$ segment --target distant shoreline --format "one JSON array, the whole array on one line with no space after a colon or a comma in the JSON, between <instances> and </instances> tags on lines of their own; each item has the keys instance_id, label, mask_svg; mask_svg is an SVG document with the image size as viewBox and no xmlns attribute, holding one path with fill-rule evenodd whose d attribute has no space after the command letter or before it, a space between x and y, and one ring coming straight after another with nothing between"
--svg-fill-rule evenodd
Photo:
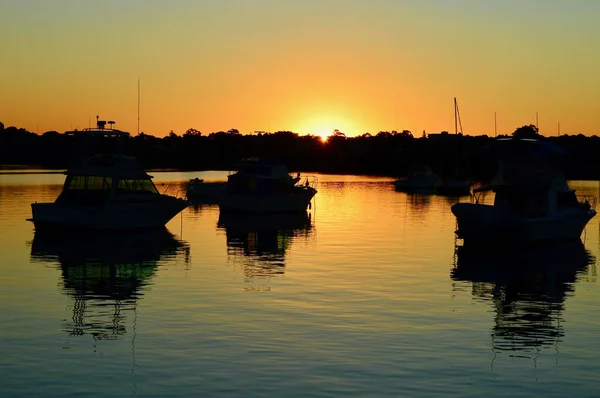
<instances>
[{"instance_id":1,"label":"distant shoreline","mask_svg":"<svg viewBox=\"0 0 600 398\"><path fill-rule=\"evenodd\" d=\"M339 131L324 141L318 136L304 136L288 131L255 135L243 135L234 130L206 135L192 130L180 136L175 134L160 138L145 134L111 139L90 138L86 140L55 132L49 132L39 135L24 130L11 127L0 130L0 174L31 173L37 169L47 173L59 173L68 168L74 158L80 155L85 148L89 153L112 151L135 157L146 171L167 172L231 171L244 157L277 158L292 172L373 176L399 178L407 175L412 168L427 164L440 177L453 177L473 181L487 182L496 174L495 143L501 138L533 138L555 143L565 148L564 169L566 178L570 180L596 181L600 179L600 136L564 135L553 137L540 137L534 125L519 127L512 135L495 137L442 133L415 138L411 132L384 132L356 137L347 137Z\"/></svg>"}]
</instances>

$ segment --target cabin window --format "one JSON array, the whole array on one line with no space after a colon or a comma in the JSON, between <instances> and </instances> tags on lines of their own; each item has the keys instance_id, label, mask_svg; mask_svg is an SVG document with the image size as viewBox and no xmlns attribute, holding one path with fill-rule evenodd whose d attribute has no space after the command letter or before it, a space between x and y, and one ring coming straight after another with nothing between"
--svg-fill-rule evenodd
<instances>
[{"instance_id":1,"label":"cabin window","mask_svg":"<svg viewBox=\"0 0 600 398\"><path fill-rule=\"evenodd\" d=\"M106 202L109 196L112 183L112 179L109 177L95 176L72 176L67 179L66 188L59 197L61 202L86 206L99 206Z\"/></svg>"},{"instance_id":2,"label":"cabin window","mask_svg":"<svg viewBox=\"0 0 600 398\"><path fill-rule=\"evenodd\" d=\"M139 193L143 192L158 193L158 191L154 185L151 180L143 180L128 179L124 180L119 180L118 191L122 192L133 193Z\"/></svg>"},{"instance_id":3,"label":"cabin window","mask_svg":"<svg viewBox=\"0 0 600 398\"><path fill-rule=\"evenodd\" d=\"M92 176L73 176L70 181L67 187L68 190L110 190L112 183L112 179L108 177Z\"/></svg>"},{"instance_id":4,"label":"cabin window","mask_svg":"<svg viewBox=\"0 0 600 398\"><path fill-rule=\"evenodd\" d=\"M107 177L92 176L88 176L87 179L86 185L86 189L91 190L110 190L110 188L112 184L112 179Z\"/></svg>"},{"instance_id":5,"label":"cabin window","mask_svg":"<svg viewBox=\"0 0 600 398\"><path fill-rule=\"evenodd\" d=\"M72 190L84 190L85 188L85 176L73 176L70 181L68 185L67 189Z\"/></svg>"}]
</instances>

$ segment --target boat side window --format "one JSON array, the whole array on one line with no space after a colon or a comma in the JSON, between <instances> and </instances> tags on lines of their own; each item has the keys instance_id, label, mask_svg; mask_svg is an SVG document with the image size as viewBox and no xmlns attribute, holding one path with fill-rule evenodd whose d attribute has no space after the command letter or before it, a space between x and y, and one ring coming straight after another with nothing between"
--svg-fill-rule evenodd
<instances>
[{"instance_id":1,"label":"boat side window","mask_svg":"<svg viewBox=\"0 0 600 398\"><path fill-rule=\"evenodd\" d=\"M94 176L73 176L70 181L67 187L68 190L90 190L94 191L99 190L110 190L112 182L112 179L108 177Z\"/></svg>"},{"instance_id":2,"label":"boat side window","mask_svg":"<svg viewBox=\"0 0 600 398\"><path fill-rule=\"evenodd\" d=\"M113 180L109 177L97 176L71 176L67 183L66 189L61 194L59 198L61 202L89 206L98 206L103 204L108 198Z\"/></svg>"},{"instance_id":3,"label":"boat side window","mask_svg":"<svg viewBox=\"0 0 600 398\"><path fill-rule=\"evenodd\" d=\"M158 191L157 189L151 180L147 179L149 180L139 180L140 186L140 190L153 193L158 193Z\"/></svg>"},{"instance_id":4,"label":"boat side window","mask_svg":"<svg viewBox=\"0 0 600 398\"><path fill-rule=\"evenodd\" d=\"M118 192L135 193L148 192L158 194L158 191L154 185L151 180L140 180L128 179L126 180L120 180L118 187Z\"/></svg>"},{"instance_id":5,"label":"boat side window","mask_svg":"<svg viewBox=\"0 0 600 398\"><path fill-rule=\"evenodd\" d=\"M84 176L73 176L70 181L67 187L68 190L84 190L85 188L86 177Z\"/></svg>"}]
</instances>

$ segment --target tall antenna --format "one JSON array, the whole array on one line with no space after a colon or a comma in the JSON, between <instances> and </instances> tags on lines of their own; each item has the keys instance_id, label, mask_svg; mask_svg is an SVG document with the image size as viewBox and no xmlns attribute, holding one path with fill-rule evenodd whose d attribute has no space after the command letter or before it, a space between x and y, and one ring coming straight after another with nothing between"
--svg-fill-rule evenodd
<instances>
[{"instance_id":1,"label":"tall antenna","mask_svg":"<svg viewBox=\"0 0 600 398\"><path fill-rule=\"evenodd\" d=\"M138 89L137 108L137 133L139 136L140 128L140 80L138 77Z\"/></svg>"},{"instance_id":2,"label":"tall antenna","mask_svg":"<svg viewBox=\"0 0 600 398\"><path fill-rule=\"evenodd\" d=\"M539 125L538 116L538 112L536 112L536 126L538 129L538 134L539 132Z\"/></svg>"},{"instance_id":3,"label":"tall antenna","mask_svg":"<svg viewBox=\"0 0 600 398\"><path fill-rule=\"evenodd\" d=\"M558 136L560 136L560 122L558 122Z\"/></svg>"}]
</instances>

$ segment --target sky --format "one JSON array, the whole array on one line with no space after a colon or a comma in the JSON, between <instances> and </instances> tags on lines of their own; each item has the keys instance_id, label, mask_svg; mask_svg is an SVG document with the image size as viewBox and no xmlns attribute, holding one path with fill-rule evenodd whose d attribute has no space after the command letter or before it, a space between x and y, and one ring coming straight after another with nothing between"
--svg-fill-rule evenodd
<instances>
[{"instance_id":1,"label":"sky","mask_svg":"<svg viewBox=\"0 0 600 398\"><path fill-rule=\"evenodd\" d=\"M0 120L6 126L22 127L37 133L93 127L97 118L116 121L115 127L135 134L140 131L157 136L183 133L191 127L205 134L237 128L241 133L284 130L326 136L336 128L348 136L406 129L416 134L455 131L453 98L457 98L464 134L509 134L522 125L537 123L542 134L575 133L600 134L600 0L95 0L1 0L0 7Z\"/></svg>"}]
</instances>

